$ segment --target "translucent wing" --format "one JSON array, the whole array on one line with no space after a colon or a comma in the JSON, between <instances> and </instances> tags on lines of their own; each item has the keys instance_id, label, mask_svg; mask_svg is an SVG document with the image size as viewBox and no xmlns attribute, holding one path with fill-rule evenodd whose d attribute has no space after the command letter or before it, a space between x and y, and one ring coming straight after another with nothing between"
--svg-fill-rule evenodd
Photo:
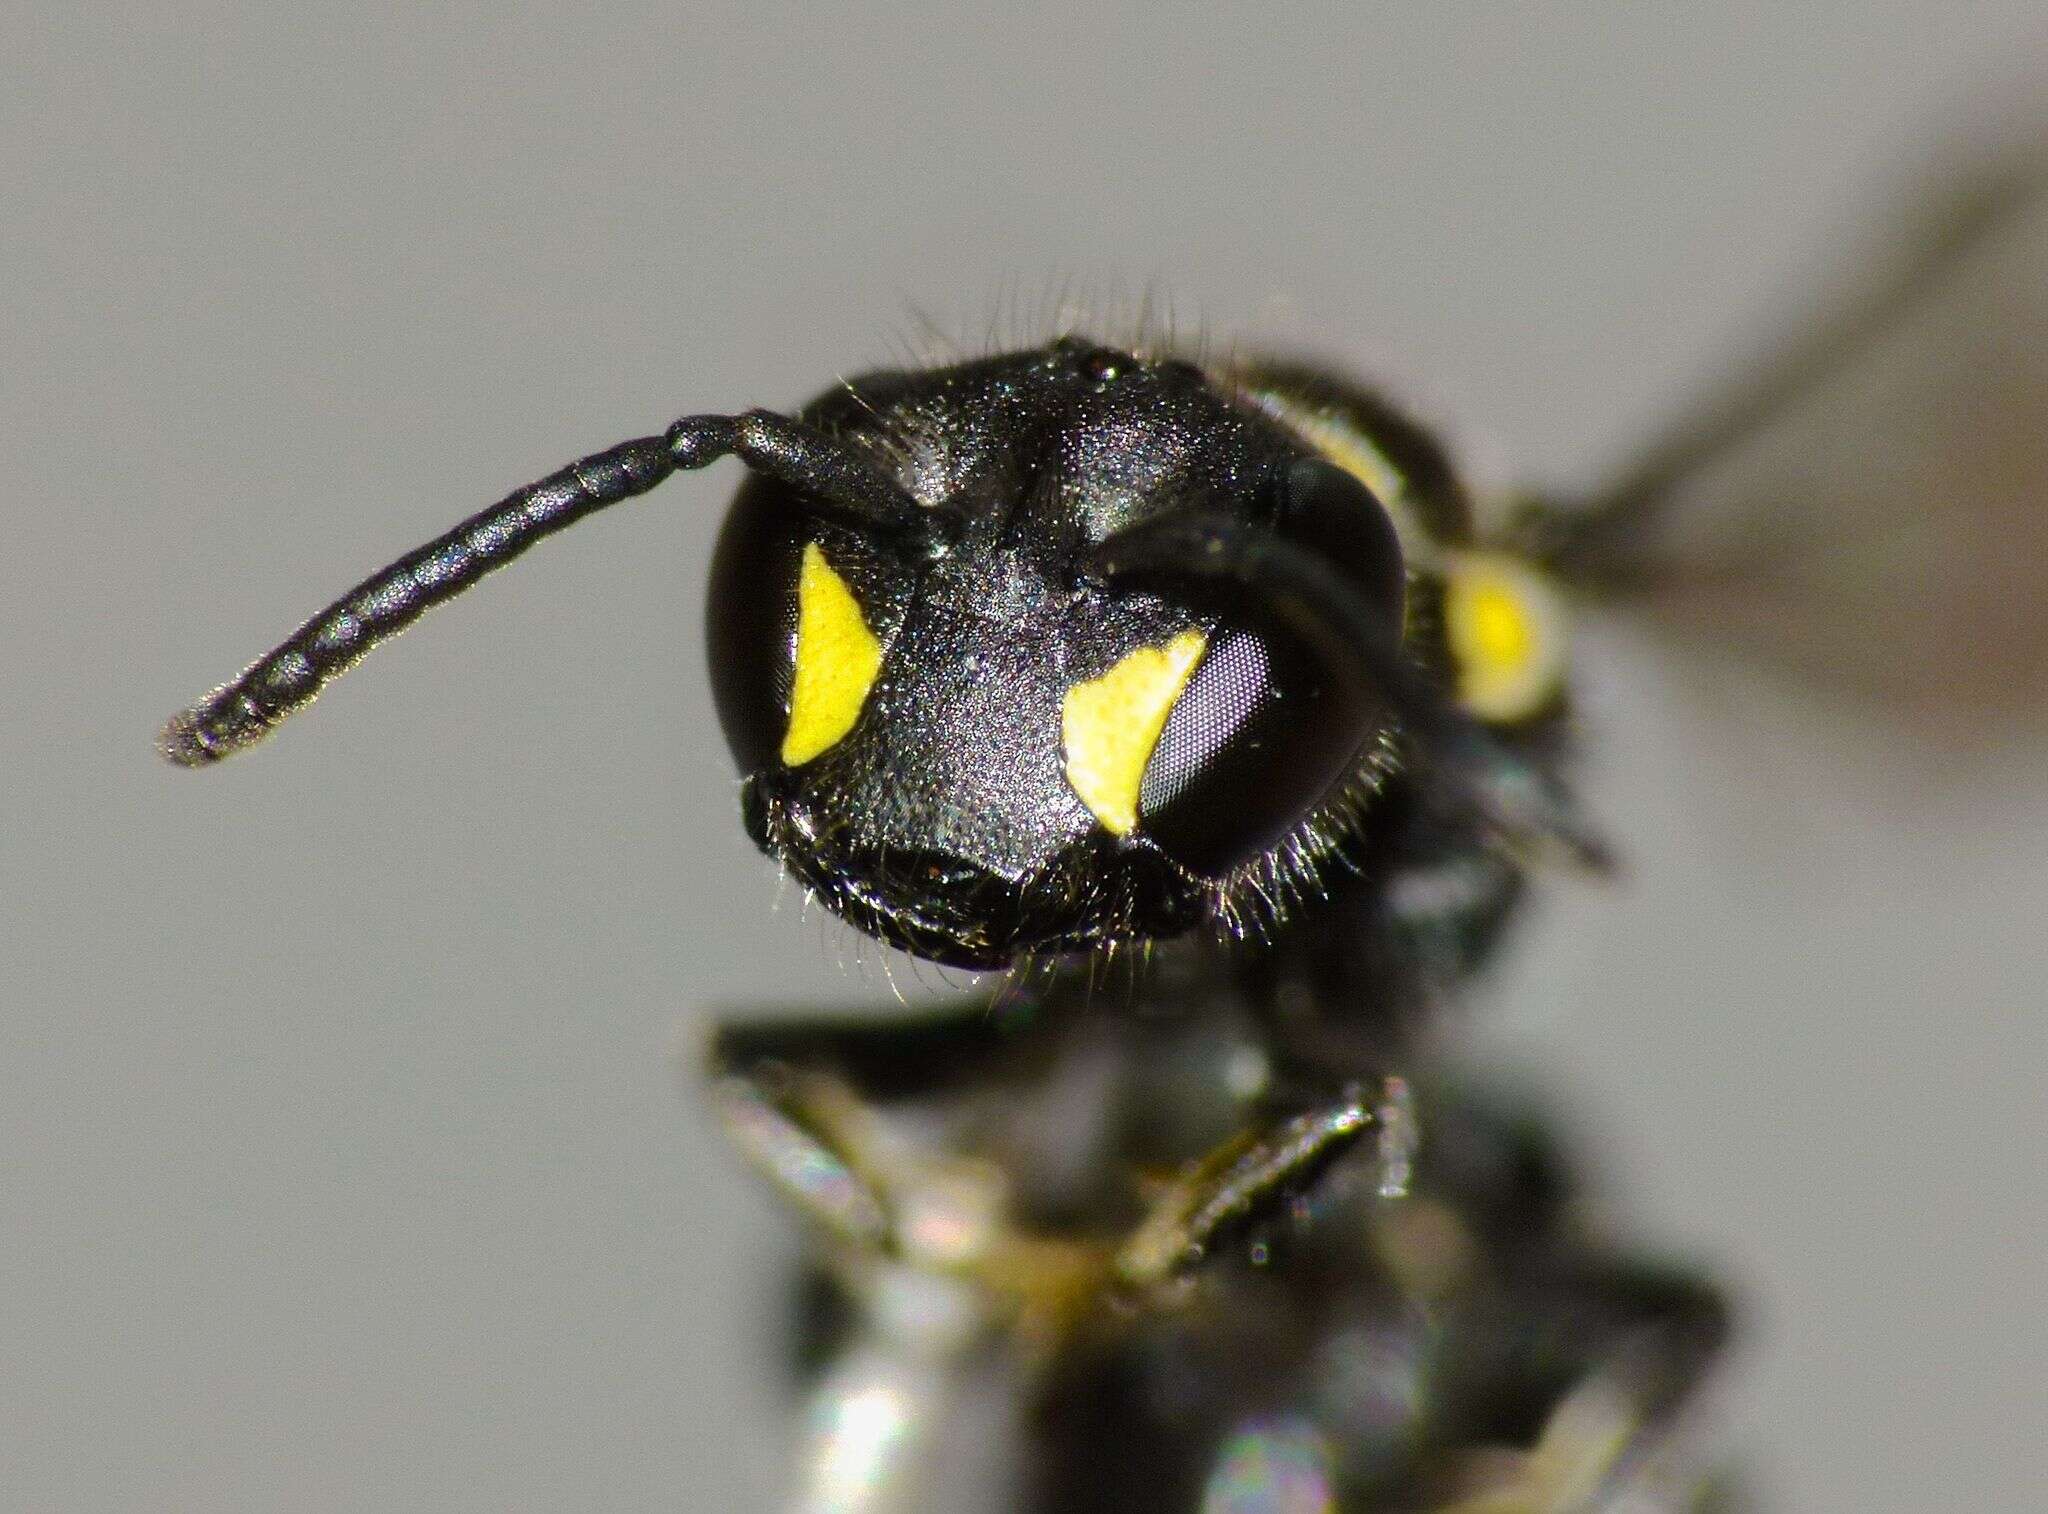
<instances>
[{"instance_id":1,"label":"translucent wing","mask_svg":"<svg viewBox=\"0 0 2048 1514\"><path fill-rule=\"evenodd\" d=\"M1681 421L1597 497L1530 516L1532 544L1570 580L1632 598L1672 629L1863 698L1931 726L2015 727L2041 719L2048 696L2048 153L2032 152L1977 175L1950 180L1884 252L1851 260L1824 316Z\"/></svg>"}]
</instances>

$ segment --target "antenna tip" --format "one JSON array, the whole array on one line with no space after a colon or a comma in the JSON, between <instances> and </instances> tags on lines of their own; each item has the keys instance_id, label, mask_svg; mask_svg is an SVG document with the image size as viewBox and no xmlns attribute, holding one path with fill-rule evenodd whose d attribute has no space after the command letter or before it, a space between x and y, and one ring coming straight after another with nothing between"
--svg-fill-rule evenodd
<instances>
[{"instance_id":1,"label":"antenna tip","mask_svg":"<svg viewBox=\"0 0 2048 1514\"><path fill-rule=\"evenodd\" d=\"M172 716L163 726L156 737L156 750L162 759L178 767L193 768L208 766L220 760L225 753L214 748L205 733L201 706L195 706Z\"/></svg>"},{"instance_id":2,"label":"antenna tip","mask_svg":"<svg viewBox=\"0 0 2048 1514\"><path fill-rule=\"evenodd\" d=\"M155 740L157 752L165 761L182 768L208 767L266 738L275 722L245 696L224 698L229 692L225 688L168 719Z\"/></svg>"}]
</instances>

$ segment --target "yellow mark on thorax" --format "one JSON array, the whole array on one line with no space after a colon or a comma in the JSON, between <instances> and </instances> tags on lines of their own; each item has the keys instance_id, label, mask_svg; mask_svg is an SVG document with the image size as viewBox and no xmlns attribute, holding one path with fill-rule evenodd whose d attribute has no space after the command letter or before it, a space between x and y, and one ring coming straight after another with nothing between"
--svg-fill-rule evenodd
<instances>
[{"instance_id":1,"label":"yellow mark on thorax","mask_svg":"<svg viewBox=\"0 0 2048 1514\"><path fill-rule=\"evenodd\" d=\"M1505 554L1486 552L1457 553L1448 565L1445 588L1445 627L1456 666L1458 700L1481 719L1501 723L1523 720L1540 712L1560 692L1566 671L1567 645L1564 609L1554 587L1534 569Z\"/></svg>"}]
</instances>

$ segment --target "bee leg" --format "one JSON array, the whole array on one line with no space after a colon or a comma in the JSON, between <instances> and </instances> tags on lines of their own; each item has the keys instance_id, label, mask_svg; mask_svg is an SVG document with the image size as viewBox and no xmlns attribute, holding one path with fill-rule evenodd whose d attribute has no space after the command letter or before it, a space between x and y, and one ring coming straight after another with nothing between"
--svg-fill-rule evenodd
<instances>
[{"instance_id":1,"label":"bee leg","mask_svg":"<svg viewBox=\"0 0 2048 1514\"><path fill-rule=\"evenodd\" d=\"M732 1144L800 1213L835 1239L865 1252L892 1255L899 1247L906 1196L931 1187L934 1158L890 1126L886 1110L895 1104L941 1098L950 1091L978 1088L1014 1064L1054 1055L1058 1036L1020 1034L1030 1016L971 1001L920 1018L881 1024L835 1015L797 1021L724 1021L714 1030L705 1065L715 1111Z\"/></svg>"},{"instance_id":2,"label":"bee leg","mask_svg":"<svg viewBox=\"0 0 2048 1514\"><path fill-rule=\"evenodd\" d=\"M1014 1212L1014 1174L979 1152L950 1119L944 1092L965 1077L970 1091L984 1090L993 1058L997 1078L1014 1069L1006 1031L992 1029L987 1008L978 1005L893 1028L831 1020L805 1024L727 1026L716 1037L711 1062L712 1104L734 1146L826 1239L811 1282L816 1297L828 1299L921 1353L945 1355L1001 1325L1035 1351L1059 1339L1098 1292L1108 1250L1094 1240L1034 1232ZM1055 1037L1036 1036L1014 1051L1029 1071Z\"/></svg>"},{"instance_id":3,"label":"bee leg","mask_svg":"<svg viewBox=\"0 0 2048 1514\"><path fill-rule=\"evenodd\" d=\"M1018 1305L989 1287L981 1265L1010 1242L1007 1186L990 1165L954 1154L943 1130L921 1120L951 1090L970 1091L1014 1053L1015 1026L977 1002L918 1019L882 1025L838 1016L779 1022L727 1022L715 1028L706 1062L714 1109L735 1147L803 1216L820 1239L803 1264L789 1343L802 1397L799 1508L873 1511L950 1506L956 1477L1001 1479L1026 1440L1021 1358L974 1348L1018 1313ZM986 1459L962 1470L961 1444L973 1446ZM1018 1275L1036 1281L1046 1269L1024 1265Z\"/></svg>"},{"instance_id":4,"label":"bee leg","mask_svg":"<svg viewBox=\"0 0 2048 1514\"><path fill-rule=\"evenodd\" d=\"M1382 1188L1404 1184L1414 1144L1405 1083L1389 1078L1373 1100L1357 1089L1285 1119L1231 1137L1188 1166L1166 1186L1117 1253L1111 1268L1115 1280L1125 1291L1143 1296L1179 1282L1236 1238L1303 1200L1331 1165L1376 1131L1379 1137Z\"/></svg>"},{"instance_id":5,"label":"bee leg","mask_svg":"<svg viewBox=\"0 0 2048 1514\"><path fill-rule=\"evenodd\" d=\"M873 1135L865 1106L845 1083L830 1073L778 1064L760 1064L744 1073L713 1073L710 1092L713 1110L732 1146L807 1220L839 1244L865 1254L881 1254L889 1248L891 1229L886 1184L871 1157Z\"/></svg>"}]
</instances>

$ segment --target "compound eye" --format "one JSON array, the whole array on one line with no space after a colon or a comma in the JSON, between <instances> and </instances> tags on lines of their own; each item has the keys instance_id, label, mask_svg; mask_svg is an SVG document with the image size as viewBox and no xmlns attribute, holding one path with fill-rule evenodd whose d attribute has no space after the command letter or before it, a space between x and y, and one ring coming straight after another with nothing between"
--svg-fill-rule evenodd
<instances>
[{"instance_id":1,"label":"compound eye","mask_svg":"<svg viewBox=\"0 0 2048 1514\"><path fill-rule=\"evenodd\" d=\"M1197 666L1191 668L1149 751L1136 798L1141 832L1182 865L1202 876L1219 878L1277 846L1344 783L1385 724L1385 712L1352 669L1333 669L1245 590L1215 594L1202 606L1218 623ZM1388 514L1357 476L1318 456L1292 462L1277 480L1275 533L1340 572L1387 639L1398 642L1403 633L1405 570L1399 540Z\"/></svg>"},{"instance_id":2,"label":"compound eye","mask_svg":"<svg viewBox=\"0 0 2048 1514\"><path fill-rule=\"evenodd\" d=\"M1351 581L1365 606L1379 613L1390 639L1402 635L1406 577L1399 536L1386 509L1356 474L1318 456L1292 463L1282 480L1277 530L1287 540L1313 552Z\"/></svg>"},{"instance_id":3,"label":"compound eye","mask_svg":"<svg viewBox=\"0 0 2048 1514\"><path fill-rule=\"evenodd\" d=\"M1333 676L1294 638L1241 626L1218 630L1166 721L1144 772L1138 803L1144 834L1182 865L1205 877L1220 878L1278 845L1343 782L1381 726L1384 712L1364 700L1357 680Z\"/></svg>"},{"instance_id":4,"label":"compound eye","mask_svg":"<svg viewBox=\"0 0 2048 1514\"><path fill-rule=\"evenodd\" d=\"M778 764L794 767L813 761L842 742L859 719L879 674L887 632L883 617L896 617L902 592L884 566L847 533L820 526L767 488L749 484L735 503L714 556L707 607L707 634L714 697L723 731L740 770L753 774Z\"/></svg>"}]
</instances>

